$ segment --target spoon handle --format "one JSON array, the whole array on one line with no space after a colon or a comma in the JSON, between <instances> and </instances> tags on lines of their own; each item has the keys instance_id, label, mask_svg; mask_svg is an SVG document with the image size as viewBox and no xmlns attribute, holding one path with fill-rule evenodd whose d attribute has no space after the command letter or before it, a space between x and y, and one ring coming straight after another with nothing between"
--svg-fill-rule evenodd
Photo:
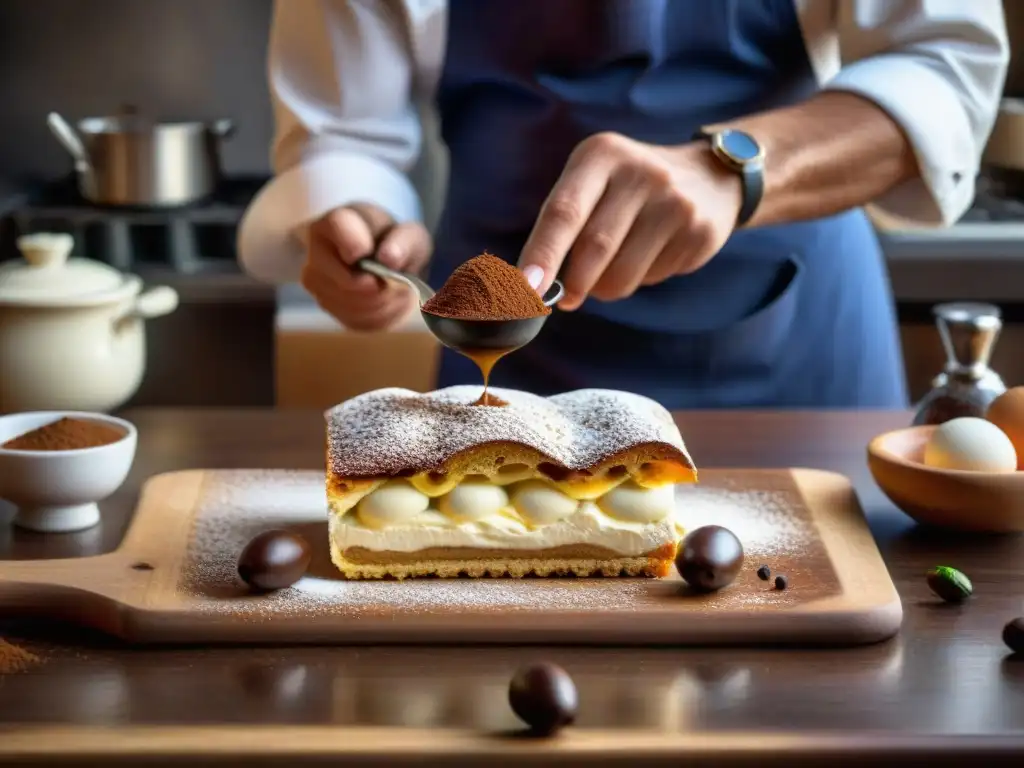
<instances>
[{"instance_id":1,"label":"spoon handle","mask_svg":"<svg viewBox=\"0 0 1024 768\"><path fill-rule=\"evenodd\" d=\"M378 261L373 256L361 258L353 265L355 269L364 271L382 279L400 283L411 288L418 294L421 305L430 299L435 293L423 280L412 274L394 270Z\"/></svg>"}]
</instances>

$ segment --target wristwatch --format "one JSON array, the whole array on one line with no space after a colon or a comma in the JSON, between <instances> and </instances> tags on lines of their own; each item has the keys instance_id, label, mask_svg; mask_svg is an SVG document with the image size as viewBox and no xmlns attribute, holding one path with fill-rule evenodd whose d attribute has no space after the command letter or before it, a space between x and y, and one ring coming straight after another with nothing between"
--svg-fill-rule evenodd
<instances>
[{"instance_id":1,"label":"wristwatch","mask_svg":"<svg viewBox=\"0 0 1024 768\"><path fill-rule=\"evenodd\" d=\"M764 165L765 153L763 148L754 137L747 133L736 130L712 130L701 128L694 138L709 140L713 156L723 165L730 170L738 173L742 181L742 198L741 209L737 218L737 227L742 226L752 217L761 201L764 190Z\"/></svg>"}]
</instances>

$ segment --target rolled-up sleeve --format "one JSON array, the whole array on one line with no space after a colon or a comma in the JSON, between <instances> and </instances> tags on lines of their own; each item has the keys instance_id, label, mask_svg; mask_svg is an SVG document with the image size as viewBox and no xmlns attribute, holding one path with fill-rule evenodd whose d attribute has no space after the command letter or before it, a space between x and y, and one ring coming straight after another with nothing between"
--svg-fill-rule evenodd
<instances>
[{"instance_id":1,"label":"rolled-up sleeve","mask_svg":"<svg viewBox=\"0 0 1024 768\"><path fill-rule=\"evenodd\" d=\"M885 212L923 224L935 226L953 224L971 205L980 158L997 114L1009 58L1009 48L1001 0L839 0L837 7L838 43L843 66L823 88L853 92L874 101L900 125L914 148L921 176L902 184L874 203Z\"/></svg>"},{"instance_id":2,"label":"rolled-up sleeve","mask_svg":"<svg viewBox=\"0 0 1024 768\"><path fill-rule=\"evenodd\" d=\"M388 211L398 222L421 218L418 196L407 174L421 152L421 127L412 97L413 66L401 20L386 3L357 0L276 0L270 37L268 75L276 128L272 157L274 177L257 195L243 217L238 236L239 259L246 273L273 284L292 281L299 277L304 253L301 235L304 226L339 206L355 202L372 203Z\"/></svg>"}]
</instances>

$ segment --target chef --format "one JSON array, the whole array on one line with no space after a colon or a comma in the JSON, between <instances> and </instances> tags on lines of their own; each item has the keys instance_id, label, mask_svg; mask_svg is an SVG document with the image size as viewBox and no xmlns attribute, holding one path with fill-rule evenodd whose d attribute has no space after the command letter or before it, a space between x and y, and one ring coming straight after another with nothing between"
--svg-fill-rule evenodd
<instances>
[{"instance_id":1,"label":"chef","mask_svg":"<svg viewBox=\"0 0 1024 768\"><path fill-rule=\"evenodd\" d=\"M435 288L465 259L486 250L514 262L541 293L559 276L567 294L534 343L498 363L492 382L545 394L587 386L645 393L670 408L761 407L905 407L907 398L893 302L883 258L864 204L924 226L952 225L971 203L980 155L994 120L1009 56L1001 0L277 0L271 33L269 72L277 129L273 149L274 177L249 207L239 235L240 262L251 275L270 282L300 281L323 308L352 330L387 330L416 309L412 292L353 270L350 264L374 251L392 268L428 271ZM422 224L420 199L407 175L422 151L417 103L434 104L451 163L443 216L432 235ZM473 362L445 350L438 386L481 381Z\"/></svg>"}]
</instances>

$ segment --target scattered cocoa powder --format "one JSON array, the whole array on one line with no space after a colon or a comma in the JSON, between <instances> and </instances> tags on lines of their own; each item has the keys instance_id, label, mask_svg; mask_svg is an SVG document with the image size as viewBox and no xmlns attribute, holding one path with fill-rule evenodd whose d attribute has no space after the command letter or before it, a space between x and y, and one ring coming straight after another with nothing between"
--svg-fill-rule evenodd
<instances>
[{"instance_id":1,"label":"scattered cocoa powder","mask_svg":"<svg viewBox=\"0 0 1024 768\"><path fill-rule=\"evenodd\" d=\"M65 417L9 440L0 447L11 450L46 451L72 450L97 447L117 442L125 436L123 431L110 425L83 419Z\"/></svg>"},{"instance_id":2,"label":"scattered cocoa powder","mask_svg":"<svg viewBox=\"0 0 1024 768\"><path fill-rule=\"evenodd\" d=\"M526 280L522 272L499 257L485 252L460 265L452 274L437 293L422 306L423 311L442 317L470 320L511 320L532 318L550 314L551 310Z\"/></svg>"},{"instance_id":3,"label":"scattered cocoa powder","mask_svg":"<svg viewBox=\"0 0 1024 768\"><path fill-rule=\"evenodd\" d=\"M40 657L0 637L0 674L7 674L21 671L28 667L41 662Z\"/></svg>"}]
</instances>

